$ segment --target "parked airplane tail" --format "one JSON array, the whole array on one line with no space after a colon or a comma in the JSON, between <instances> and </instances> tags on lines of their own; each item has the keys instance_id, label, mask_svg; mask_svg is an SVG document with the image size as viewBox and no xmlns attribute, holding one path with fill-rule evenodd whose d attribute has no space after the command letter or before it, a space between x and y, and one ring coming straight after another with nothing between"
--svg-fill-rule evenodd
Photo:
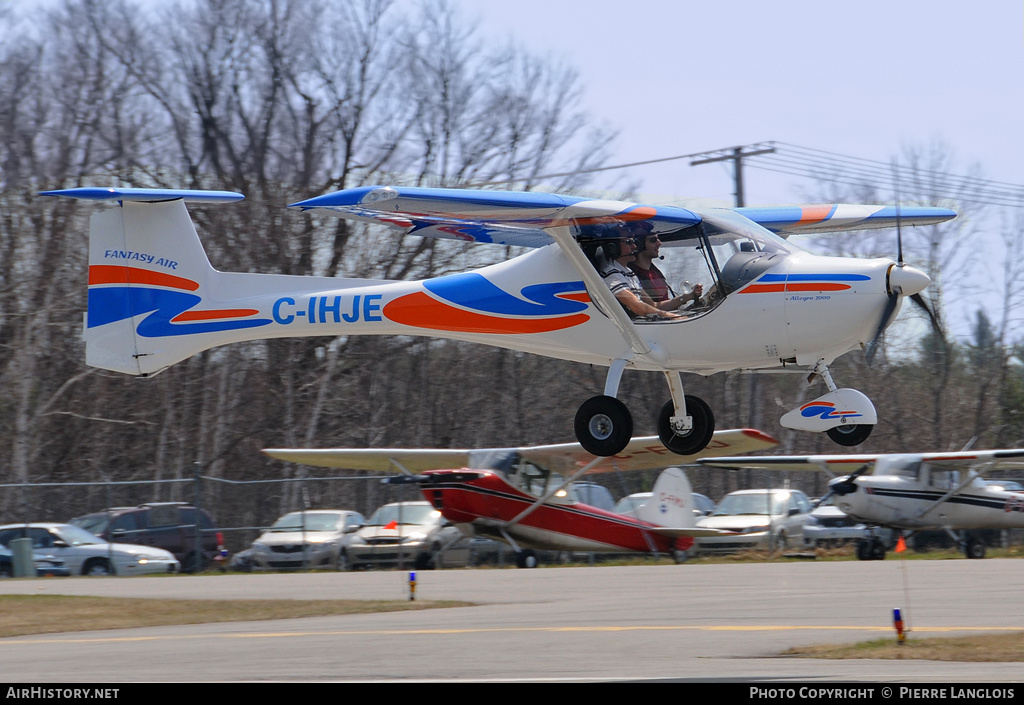
<instances>
[{"instance_id":1,"label":"parked airplane tail","mask_svg":"<svg viewBox=\"0 0 1024 705\"><path fill-rule=\"evenodd\" d=\"M651 500L638 511L638 519L660 526L676 528L691 528L695 526L695 505L689 480L681 468L671 467L662 472L653 486Z\"/></svg>"}]
</instances>

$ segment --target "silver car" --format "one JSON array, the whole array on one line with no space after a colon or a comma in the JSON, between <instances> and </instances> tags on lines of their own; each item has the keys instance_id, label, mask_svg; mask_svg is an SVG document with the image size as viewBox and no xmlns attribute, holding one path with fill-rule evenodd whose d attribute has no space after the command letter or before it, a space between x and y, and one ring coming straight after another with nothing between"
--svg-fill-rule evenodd
<instances>
[{"instance_id":1,"label":"silver car","mask_svg":"<svg viewBox=\"0 0 1024 705\"><path fill-rule=\"evenodd\" d=\"M154 573L176 573L180 568L179 562L170 552L154 547L115 543L109 543L74 525L54 523L31 523L0 526L0 544L7 546L13 539L28 538L32 540L34 551L41 551L63 561L66 568L74 575L116 575L123 576Z\"/></svg>"},{"instance_id":2,"label":"silver car","mask_svg":"<svg viewBox=\"0 0 1024 705\"><path fill-rule=\"evenodd\" d=\"M700 553L728 553L743 550L771 550L790 547L801 548L807 546L803 528L811 520L810 515L813 508L807 496L799 490L782 490L753 489L733 492L722 499L713 513L697 522L697 527L732 531L738 534L696 538L696 545Z\"/></svg>"},{"instance_id":3,"label":"silver car","mask_svg":"<svg viewBox=\"0 0 1024 705\"><path fill-rule=\"evenodd\" d=\"M357 512L348 510L321 509L292 512L281 517L254 542L247 553L251 568L275 570L290 570L337 566L339 551L348 538L364 524L364 517Z\"/></svg>"},{"instance_id":4,"label":"silver car","mask_svg":"<svg viewBox=\"0 0 1024 705\"><path fill-rule=\"evenodd\" d=\"M469 540L453 525L449 523L427 501L389 503L378 509L341 549L338 560L339 569L350 570L361 567L379 566L406 567L420 569L465 566L469 564Z\"/></svg>"}]
</instances>

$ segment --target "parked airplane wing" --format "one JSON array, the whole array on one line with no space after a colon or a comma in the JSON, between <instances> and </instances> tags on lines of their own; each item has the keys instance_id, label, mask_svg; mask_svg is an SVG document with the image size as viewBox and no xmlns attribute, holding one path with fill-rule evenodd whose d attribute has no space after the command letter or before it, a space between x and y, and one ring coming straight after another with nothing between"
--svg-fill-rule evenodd
<instances>
[{"instance_id":1,"label":"parked airplane wing","mask_svg":"<svg viewBox=\"0 0 1024 705\"><path fill-rule=\"evenodd\" d=\"M882 458L892 459L901 458L954 469L970 467L983 464L1004 469L1024 469L1024 449L1000 449L995 450L926 453L920 454L876 454L777 456L716 457L697 460L700 465L729 468L757 468L800 471L825 471L831 474L844 474L864 465L873 463Z\"/></svg>"},{"instance_id":2,"label":"parked airplane wing","mask_svg":"<svg viewBox=\"0 0 1024 705\"><path fill-rule=\"evenodd\" d=\"M471 455L478 457L516 454L547 469L565 475L573 473L595 459L577 443L567 443L553 445L481 449L398 449L376 448L298 449L263 449L264 453L276 459L316 466L385 472L420 472L428 470L461 468L471 466ZM717 430L707 447L698 454L688 458L674 454L665 447L656 436L635 437L621 453L604 460L590 472L627 471L661 468L723 453L740 453L767 449L779 443L770 436L754 429Z\"/></svg>"}]
</instances>

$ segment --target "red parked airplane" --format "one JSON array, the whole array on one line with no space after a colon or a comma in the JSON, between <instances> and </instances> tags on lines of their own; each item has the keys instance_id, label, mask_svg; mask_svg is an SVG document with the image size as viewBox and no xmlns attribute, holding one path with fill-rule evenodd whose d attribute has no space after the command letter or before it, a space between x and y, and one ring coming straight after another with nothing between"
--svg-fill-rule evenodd
<instances>
[{"instance_id":1,"label":"red parked airplane","mask_svg":"<svg viewBox=\"0 0 1024 705\"><path fill-rule=\"evenodd\" d=\"M650 501L636 510L636 517L619 514L583 503L573 483L588 473L655 469L680 460L654 436L634 438L619 455L595 458L576 443L526 447L482 449L266 449L262 452L274 458L316 466L402 473L389 481L418 483L425 498L464 534L487 536L503 540L515 549L519 567L534 567L537 562L535 549L599 552L665 553L680 560L695 536L729 533L695 528L694 507L690 484L682 470L670 467L656 480ZM716 431L708 447L688 460L755 451L777 445L777 440L754 429Z\"/></svg>"}]
</instances>

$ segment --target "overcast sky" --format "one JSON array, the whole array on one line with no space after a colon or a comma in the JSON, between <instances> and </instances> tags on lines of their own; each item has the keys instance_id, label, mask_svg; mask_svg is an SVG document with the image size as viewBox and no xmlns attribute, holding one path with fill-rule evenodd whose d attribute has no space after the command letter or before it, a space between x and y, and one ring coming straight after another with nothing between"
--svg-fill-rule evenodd
<instances>
[{"instance_id":1,"label":"overcast sky","mask_svg":"<svg viewBox=\"0 0 1024 705\"><path fill-rule=\"evenodd\" d=\"M1019 0L987 0L981 4L947 0L861 0L857 3L728 1L610 0L454 0L489 39L513 39L536 52L564 60L579 71L592 119L618 129L614 161L626 163L772 140L886 162L905 145L943 140L952 148L962 174L977 162L988 179L1021 183L1024 58L1024 4ZM726 164L691 167L686 160L624 171L623 176L641 180L643 193L732 199L732 172ZM791 177L750 168L747 174L747 203L794 202L809 185Z\"/></svg>"}]
</instances>

